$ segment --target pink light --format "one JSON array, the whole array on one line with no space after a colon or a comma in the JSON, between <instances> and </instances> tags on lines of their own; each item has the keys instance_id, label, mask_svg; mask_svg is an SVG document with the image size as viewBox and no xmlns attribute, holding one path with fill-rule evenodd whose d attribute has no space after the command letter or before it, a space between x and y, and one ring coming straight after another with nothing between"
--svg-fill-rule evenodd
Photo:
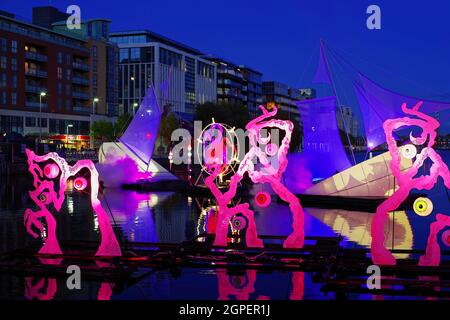
<instances>
[{"instance_id":1,"label":"pink light","mask_svg":"<svg viewBox=\"0 0 450 320\"><path fill-rule=\"evenodd\" d=\"M78 177L74 180L73 184L74 188L79 191L81 191L85 189L87 187L88 183L86 179L82 177Z\"/></svg>"},{"instance_id":2,"label":"pink light","mask_svg":"<svg viewBox=\"0 0 450 320\"><path fill-rule=\"evenodd\" d=\"M429 190L433 188L437 181L439 176L442 177L447 188L450 188L450 173L448 168L440 156L433 148L436 137L436 131L440 125L437 120L419 111L422 102L418 102L413 108L408 109L405 102L402 105L402 110L408 117L386 120L383 125L389 150L392 158L390 165L392 172L395 177L398 184L398 188L393 195L384 201L377 209L372 222L371 231L372 240L371 245L372 260L375 264L384 265L395 265L396 261L391 252L384 247L385 238L384 231L384 227L388 217L388 213L397 209L406 199L412 189L423 190ZM436 214L436 221L430 225L430 231L425 255L420 257L419 265L437 266L440 262L440 249L437 240L437 235L439 231L450 225L450 217L440 214ZM417 152L414 145L408 145L407 153L397 146L393 133L397 128L415 126L422 129L422 133L421 137L412 139L414 143L425 142L428 135L428 143L419 154ZM425 159L429 159L433 162L429 169L430 175L425 175L417 176L419 169L423 166ZM411 168L402 172L400 164L402 156L408 158L415 159Z\"/></svg>"},{"instance_id":3,"label":"pink light","mask_svg":"<svg viewBox=\"0 0 450 320\"><path fill-rule=\"evenodd\" d=\"M49 153L43 156L37 156L33 151L26 149L28 161L29 171L33 177L33 184L35 189L29 192L31 199L38 205L39 210L35 212L30 209L26 209L24 219L27 232L36 238L39 236L31 227L37 228L40 232L43 239L44 243L39 253L44 254L62 254L56 235L57 223L55 219L47 206L53 204L55 210L59 212L65 199L65 192L67 184L67 180L75 176L83 169L88 169L90 173L90 180L91 184L90 193L90 198L93 209L97 216L101 235L101 242L96 254L98 256L121 256L121 250L112 228L109 218L102 206L98 198L99 184L98 173L93 162L89 160L81 160L71 166L62 158L55 153ZM58 167L61 173L59 180L59 185L58 192L55 191L55 181L43 180L43 173L39 164L50 161L51 159ZM42 224L41 220L45 220L46 224L46 229ZM39 198L44 195L44 201ZM81 179L81 186L84 182Z\"/></svg>"},{"instance_id":4,"label":"pink light","mask_svg":"<svg viewBox=\"0 0 450 320\"><path fill-rule=\"evenodd\" d=\"M152 135L152 134L148 132L148 134L147 132L145 136L146 138L147 139L151 139Z\"/></svg>"},{"instance_id":5,"label":"pink light","mask_svg":"<svg viewBox=\"0 0 450 320\"><path fill-rule=\"evenodd\" d=\"M60 171L59 167L55 164L47 164L44 168L44 173L47 178L52 179L56 178L58 175Z\"/></svg>"},{"instance_id":6,"label":"pink light","mask_svg":"<svg viewBox=\"0 0 450 320\"><path fill-rule=\"evenodd\" d=\"M266 192L260 192L255 195L255 200L256 204L260 207L266 207L270 205L271 201L271 195Z\"/></svg>"}]
</instances>

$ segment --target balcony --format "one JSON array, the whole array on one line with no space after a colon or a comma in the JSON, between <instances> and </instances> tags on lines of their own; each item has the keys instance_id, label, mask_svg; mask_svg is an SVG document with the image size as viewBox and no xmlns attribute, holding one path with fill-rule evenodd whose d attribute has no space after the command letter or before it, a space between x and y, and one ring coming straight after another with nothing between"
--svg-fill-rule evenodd
<instances>
[{"instance_id":1,"label":"balcony","mask_svg":"<svg viewBox=\"0 0 450 320\"><path fill-rule=\"evenodd\" d=\"M73 83L75 84L89 86L89 80L81 77L74 76L72 79Z\"/></svg>"},{"instance_id":2,"label":"balcony","mask_svg":"<svg viewBox=\"0 0 450 320\"><path fill-rule=\"evenodd\" d=\"M90 100L90 95L86 93L77 91L73 91L72 96L77 99L88 100Z\"/></svg>"},{"instance_id":3,"label":"balcony","mask_svg":"<svg viewBox=\"0 0 450 320\"><path fill-rule=\"evenodd\" d=\"M43 62L47 62L48 60L47 56L34 52L27 51L26 53L25 51L25 58L32 60Z\"/></svg>"},{"instance_id":4,"label":"balcony","mask_svg":"<svg viewBox=\"0 0 450 320\"><path fill-rule=\"evenodd\" d=\"M47 76L48 76L46 71L35 69L30 68L25 71L26 76L27 75L37 77L43 78L47 78Z\"/></svg>"},{"instance_id":5,"label":"balcony","mask_svg":"<svg viewBox=\"0 0 450 320\"><path fill-rule=\"evenodd\" d=\"M89 53L89 49L85 48L83 42L69 37L44 30L38 30L34 28L25 28L21 25L24 23L10 23L5 21L0 23L0 30L4 30L9 32L16 33L30 37L59 45L67 46L84 52L87 54Z\"/></svg>"},{"instance_id":6,"label":"balcony","mask_svg":"<svg viewBox=\"0 0 450 320\"><path fill-rule=\"evenodd\" d=\"M37 86L33 85L28 85L28 83L25 87L25 92L32 93L36 93L38 94L42 92L47 92L47 89L44 87Z\"/></svg>"},{"instance_id":7,"label":"balcony","mask_svg":"<svg viewBox=\"0 0 450 320\"><path fill-rule=\"evenodd\" d=\"M90 66L88 64L81 62L73 62L72 65L74 69L76 69L84 71L88 71L90 70Z\"/></svg>"},{"instance_id":8,"label":"balcony","mask_svg":"<svg viewBox=\"0 0 450 320\"><path fill-rule=\"evenodd\" d=\"M43 111L44 110L48 108L48 104L44 102L42 102L41 106L39 102L31 101L26 101L25 106L29 108L39 109L40 107Z\"/></svg>"},{"instance_id":9,"label":"balcony","mask_svg":"<svg viewBox=\"0 0 450 320\"><path fill-rule=\"evenodd\" d=\"M73 111L78 113L89 114L91 113L91 111L90 107L87 107L83 105L76 105L73 107Z\"/></svg>"}]
</instances>

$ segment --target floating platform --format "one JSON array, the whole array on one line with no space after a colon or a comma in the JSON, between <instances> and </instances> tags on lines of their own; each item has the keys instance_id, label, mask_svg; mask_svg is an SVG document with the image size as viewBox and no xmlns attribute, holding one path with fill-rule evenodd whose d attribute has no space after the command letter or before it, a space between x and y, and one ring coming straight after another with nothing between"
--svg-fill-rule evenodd
<instances>
[{"instance_id":1,"label":"floating platform","mask_svg":"<svg viewBox=\"0 0 450 320\"><path fill-rule=\"evenodd\" d=\"M367 289L367 267L373 264L370 258L368 249L355 249L343 248L340 244L342 237L306 237L303 249L287 249L282 246L285 236L258 236L264 241L264 248L249 248L238 242L232 242L226 247L213 246L213 235L204 233L188 241L180 243L158 243L126 242L121 244L123 257L98 257L94 255L98 244L94 242L66 242L61 244L65 253L61 255L45 255L36 253L35 247L0 255L0 272L23 277L50 278L67 278L66 270L69 265L79 265L85 279L100 282L109 282L118 284L117 288L134 285L150 274L166 269L175 277L181 274L182 268L204 268L224 269L228 272L237 273L250 269L268 272L274 271L309 272L314 273L314 281L322 283L321 290L327 293L334 292L339 299L346 299L351 293L365 293L373 295L422 296L429 297L450 297L450 251L442 251L443 258L440 267L426 267L418 266L418 259L399 259L396 266L381 266L381 289ZM406 253L416 256L424 253L420 250L393 250L397 255Z\"/></svg>"}]
</instances>

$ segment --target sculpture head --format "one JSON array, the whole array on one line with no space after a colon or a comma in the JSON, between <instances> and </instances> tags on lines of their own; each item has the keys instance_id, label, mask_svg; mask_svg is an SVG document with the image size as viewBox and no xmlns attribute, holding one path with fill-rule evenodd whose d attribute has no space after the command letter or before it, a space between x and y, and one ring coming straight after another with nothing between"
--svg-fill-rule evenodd
<instances>
[{"instance_id":1,"label":"sculpture head","mask_svg":"<svg viewBox=\"0 0 450 320\"><path fill-rule=\"evenodd\" d=\"M249 175L255 183L263 176L272 176L276 178L281 177L287 166L287 155L294 126L292 122L288 120L272 119L277 114L278 110L275 106L272 111L268 111L264 106L259 106L263 114L248 123L246 127L248 133L250 148L249 155L256 158L261 165L257 171L253 168L249 171ZM281 143L280 142L280 137L283 137Z\"/></svg>"},{"instance_id":2,"label":"sculpture head","mask_svg":"<svg viewBox=\"0 0 450 320\"><path fill-rule=\"evenodd\" d=\"M412 167L404 173L409 176L414 176L418 168L422 166L424 161L427 157L428 148L432 148L436 141L437 131L440 125L438 121L424 113L420 112L419 109L424 102L420 101L412 108L408 108L404 102L401 107L403 111L407 116L400 118L386 120L383 126L386 136L386 140L392 157L391 166L394 175L398 178L402 176L400 164L401 158L410 159L413 163ZM401 145L398 144L394 136L394 131L400 129L410 129L409 141ZM421 132L417 135L413 135L413 128Z\"/></svg>"}]
</instances>

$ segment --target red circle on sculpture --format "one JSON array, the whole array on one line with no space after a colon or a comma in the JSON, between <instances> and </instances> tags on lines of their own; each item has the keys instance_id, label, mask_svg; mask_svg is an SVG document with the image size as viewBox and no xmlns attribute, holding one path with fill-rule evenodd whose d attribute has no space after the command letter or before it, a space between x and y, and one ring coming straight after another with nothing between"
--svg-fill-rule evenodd
<instances>
[{"instance_id":1,"label":"red circle on sculpture","mask_svg":"<svg viewBox=\"0 0 450 320\"><path fill-rule=\"evenodd\" d=\"M260 192L255 195L255 200L256 204L260 207L267 207L271 202L271 195L266 192Z\"/></svg>"},{"instance_id":2,"label":"red circle on sculpture","mask_svg":"<svg viewBox=\"0 0 450 320\"><path fill-rule=\"evenodd\" d=\"M78 177L74 180L73 185L75 189L80 191L85 189L87 187L87 183L88 184L86 179L82 177Z\"/></svg>"},{"instance_id":3,"label":"red circle on sculpture","mask_svg":"<svg viewBox=\"0 0 450 320\"><path fill-rule=\"evenodd\" d=\"M56 178L58 175L60 171L58 165L49 163L51 164L47 164L44 168L44 172L45 176L49 178L50 179Z\"/></svg>"},{"instance_id":4,"label":"red circle on sculpture","mask_svg":"<svg viewBox=\"0 0 450 320\"><path fill-rule=\"evenodd\" d=\"M446 246L450 246L450 230L446 230L442 235L442 241Z\"/></svg>"}]
</instances>

